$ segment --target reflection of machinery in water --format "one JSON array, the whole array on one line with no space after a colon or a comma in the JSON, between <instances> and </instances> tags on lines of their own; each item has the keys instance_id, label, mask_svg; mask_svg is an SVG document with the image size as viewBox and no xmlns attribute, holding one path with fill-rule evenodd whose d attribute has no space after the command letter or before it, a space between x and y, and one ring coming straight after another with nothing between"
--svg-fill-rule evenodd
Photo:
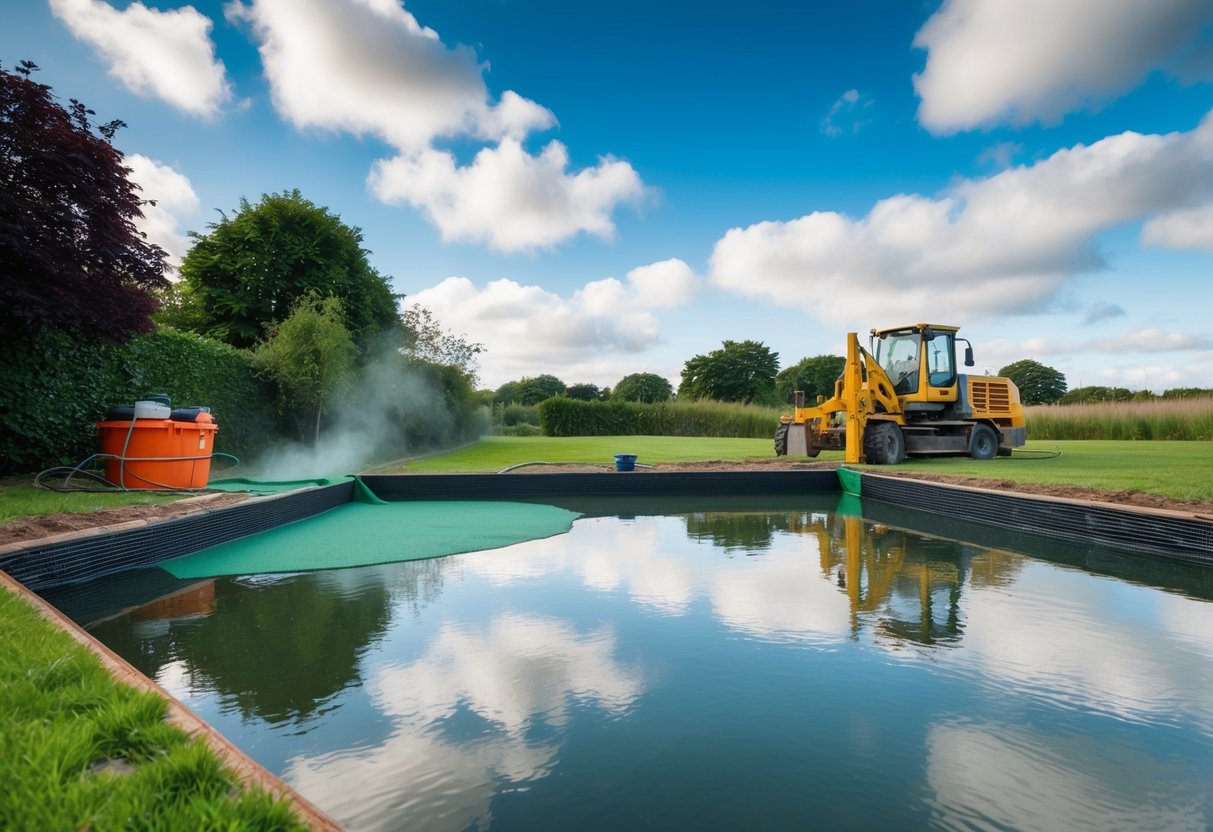
<instances>
[{"instance_id":1,"label":"reflection of machinery in water","mask_svg":"<svg viewBox=\"0 0 1213 832\"><path fill-rule=\"evenodd\" d=\"M863 621L875 621L876 634L924 644L945 644L958 640L963 631L960 601L963 586L1004 585L1014 576L1022 559L1017 555L957 541L915 533L863 518L858 511L858 503L845 496L837 511L741 512L708 512L685 515L687 535L694 540L709 542L725 551L759 555L771 549L774 536L781 533L817 536L821 573L847 595L850 602L851 630L857 634Z\"/></svg>"},{"instance_id":2,"label":"reflection of machinery in water","mask_svg":"<svg viewBox=\"0 0 1213 832\"><path fill-rule=\"evenodd\" d=\"M1011 579L1022 561L1019 556L949 540L927 537L866 520L858 515L840 511L833 514L815 513L800 515L797 531L817 535L822 572L849 597L852 633L858 633L862 619L875 619L877 634L928 645L956 642L964 632L959 602L966 577L969 585L1003 585Z\"/></svg>"}]
</instances>

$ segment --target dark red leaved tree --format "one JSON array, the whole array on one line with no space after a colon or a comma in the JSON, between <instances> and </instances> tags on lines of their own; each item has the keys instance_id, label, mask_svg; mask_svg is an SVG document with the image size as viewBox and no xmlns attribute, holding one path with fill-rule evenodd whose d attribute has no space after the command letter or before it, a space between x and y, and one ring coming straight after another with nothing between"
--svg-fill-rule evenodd
<instances>
[{"instance_id":1,"label":"dark red leaved tree","mask_svg":"<svg viewBox=\"0 0 1213 832\"><path fill-rule=\"evenodd\" d=\"M113 135L123 124L118 120L93 128L88 119L94 113L74 98L66 109L56 102L49 86L34 82L29 75L38 67L24 60L13 73L0 68L0 329L13 334L54 328L118 339L152 328L149 317L158 305L152 291L167 286L164 251L144 238L133 222L142 215L138 186L129 180L122 153L112 146Z\"/></svg>"}]
</instances>

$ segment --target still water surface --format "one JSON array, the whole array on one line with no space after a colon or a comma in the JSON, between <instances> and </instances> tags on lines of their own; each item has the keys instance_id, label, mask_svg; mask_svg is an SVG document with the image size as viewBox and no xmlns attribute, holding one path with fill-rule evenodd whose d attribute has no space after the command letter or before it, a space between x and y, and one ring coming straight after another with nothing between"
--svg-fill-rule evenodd
<instances>
[{"instance_id":1,"label":"still water surface","mask_svg":"<svg viewBox=\"0 0 1213 832\"><path fill-rule=\"evenodd\" d=\"M908 530L913 518L836 513L837 498L809 498L750 510L739 500L707 510L585 516L567 534L497 550L435 560L305 574L237 577L173 585L174 594L90 624L93 633L181 699L236 744L351 829L465 830L774 829L1213 829L1213 608L1209 571L1059 546L1049 559ZM79 619L91 617L64 597L60 604Z\"/></svg>"}]
</instances>

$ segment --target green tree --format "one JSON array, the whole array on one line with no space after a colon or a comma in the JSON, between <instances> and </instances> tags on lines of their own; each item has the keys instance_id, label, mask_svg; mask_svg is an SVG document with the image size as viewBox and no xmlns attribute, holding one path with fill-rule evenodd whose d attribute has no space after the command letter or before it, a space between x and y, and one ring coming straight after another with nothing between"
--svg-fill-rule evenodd
<instances>
[{"instance_id":1,"label":"green tree","mask_svg":"<svg viewBox=\"0 0 1213 832\"><path fill-rule=\"evenodd\" d=\"M1202 398L1213 397L1213 389L1207 388L1171 388L1164 391L1160 397L1167 399Z\"/></svg>"},{"instance_id":2,"label":"green tree","mask_svg":"<svg viewBox=\"0 0 1213 832\"><path fill-rule=\"evenodd\" d=\"M147 241L134 225L143 203L112 138L123 123L115 119L94 129L88 117L95 113L73 98L66 109L56 102L50 87L29 78L37 66L23 60L13 73L0 69L0 328L9 336L62 330L121 341L134 334L151 330L150 314L158 307L153 292L166 286L164 251Z\"/></svg>"},{"instance_id":3,"label":"green tree","mask_svg":"<svg viewBox=\"0 0 1213 832\"><path fill-rule=\"evenodd\" d=\"M524 378L521 382L520 397L519 401L525 405L534 405L549 398L566 395L567 387L561 380L550 374L543 374L532 378Z\"/></svg>"},{"instance_id":4,"label":"green tree","mask_svg":"<svg viewBox=\"0 0 1213 832\"><path fill-rule=\"evenodd\" d=\"M194 245L181 263L182 293L201 308L205 321L202 333L239 347L250 347L265 337L270 327L290 314L297 301L309 292L340 298L346 327L358 343L367 346L376 335L399 326L396 303L387 280L369 265L360 229L343 224L339 217L303 198L298 190L264 196L256 206L242 198L237 213L209 226L209 234L192 234Z\"/></svg>"},{"instance_id":5,"label":"green tree","mask_svg":"<svg viewBox=\"0 0 1213 832\"><path fill-rule=\"evenodd\" d=\"M650 403L669 401L673 395L673 388L668 380L654 373L645 372L631 374L624 377L616 384L611 397L618 400Z\"/></svg>"},{"instance_id":6,"label":"green tree","mask_svg":"<svg viewBox=\"0 0 1213 832\"><path fill-rule=\"evenodd\" d=\"M483 344L471 342L445 329L429 309L417 303L405 309L401 316L404 332L404 352L412 359L438 365L453 366L465 373L470 386L475 387L477 371L477 356L485 351Z\"/></svg>"},{"instance_id":7,"label":"green tree","mask_svg":"<svg viewBox=\"0 0 1213 832\"><path fill-rule=\"evenodd\" d=\"M495 402L500 404L519 403L525 405L534 405L549 398L566 395L568 387L560 380L551 374L543 374L536 377L525 377L517 381L508 382L499 388L495 397Z\"/></svg>"},{"instance_id":8,"label":"green tree","mask_svg":"<svg viewBox=\"0 0 1213 832\"><path fill-rule=\"evenodd\" d=\"M521 394L520 391L521 385L520 381L515 380L506 383L502 385L495 391L493 399L493 404L506 404L519 402Z\"/></svg>"},{"instance_id":9,"label":"green tree","mask_svg":"<svg viewBox=\"0 0 1213 832\"><path fill-rule=\"evenodd\" d=\"M1019 388L1022 402L1029 405L1055 403L1066 393L1067 386L1064 374L1057 370L1030 359L1024 359L1005 366L999 370L999 375L1010 379Z\"/></svg>"},{"instance_id":10,"label":"green tree","mask_svg":"<svg viewBox=\"0 0 1213 832\"><path fill-rule=\"evenodd\" d=\"M794 391L804 391L807 402L812 402L820 395L828 398L833 395L836 381L843 371L846 361L844 357L829 355L821 355L813 357L806 357L796 364L782 370L777 375L775 381L777 395L782 403L791 403Z\"/></svg>"},{"instance_id":11,"label":"green tree","mask_svg":"<svg viewBox=\"0 0 1213 832\"><path fill-rule=\"evenodd\" d=\"M596 385L588 383L571 384L567 389L566 394L571 399L587 401L600 401L605 399L609 395Z\"/></svg>"},{"instance_id":12,"label":"green tree","mask_svg":"<svg viewBox=\"0 0 1213 832\"><path fill-rule=\"evenodd\" d=\"M152 323L159 329L169 328L183 332L199 333L206 327L208 319L197 298L191 293L186 292L183 282L177 280L155 294L159 303L159 308L152 316Z\"/></svg>"},{"instance_id":13,"label":"green tree","mask_svg":"<svg viewBox=\"0 0 1213 832\"><path fill-rule=\"evenodd\" d=\"M696 355L685 363L678 393L680 399L709 399L747 403L776 404L775 378L779 368L778 355L761 343L750 340L739 342L725 340L721 348L704 355Z\"/></svg>"},{"instance_id":14,"label":"green tree","mask_svg":"<svg viewBox=\"0 0 1213 832\"><path fill-rule=\"evenodd\" d=\"M319 441L322 416L328 404L353 377L357 348L351 335L344 325L341 302L337 297L320 298L312 292L300 298L285 321L271 328L269 337L253 351L254 366L278 385L283 406L303 405L313 414L314 438Z\"/></svg>"},{"instance_id":15,"label":"green tree","mask_svg":"<svg viewBox=\"0 0 1213 832\"><path fill-rule=\"evenodd\" d=\"M1056 401L1062 405L1102 402L1130 401L1133 397L1133 393L1128 388L1100 386L1086 386L1067 391Z\"/></svg>"}]
</instances>

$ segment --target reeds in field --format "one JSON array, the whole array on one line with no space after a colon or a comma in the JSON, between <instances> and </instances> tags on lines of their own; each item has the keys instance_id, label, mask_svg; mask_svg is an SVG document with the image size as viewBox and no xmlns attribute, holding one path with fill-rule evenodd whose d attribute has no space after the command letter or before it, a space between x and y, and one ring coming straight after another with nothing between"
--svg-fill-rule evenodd
<instances>
[{"instance_id":1,"label":"reeds in field","mask_svg":"<svg viewBox=\"0 0 1213 832\"><path fill-rule=\"evenodd\" d=\"M1029 439L1065 440L1213 440L1213 397L1183 399L1160 399L1119 402L1106 402L1066 405L1041 405L1025 408Z\"/></svg>"}]
</instances>

